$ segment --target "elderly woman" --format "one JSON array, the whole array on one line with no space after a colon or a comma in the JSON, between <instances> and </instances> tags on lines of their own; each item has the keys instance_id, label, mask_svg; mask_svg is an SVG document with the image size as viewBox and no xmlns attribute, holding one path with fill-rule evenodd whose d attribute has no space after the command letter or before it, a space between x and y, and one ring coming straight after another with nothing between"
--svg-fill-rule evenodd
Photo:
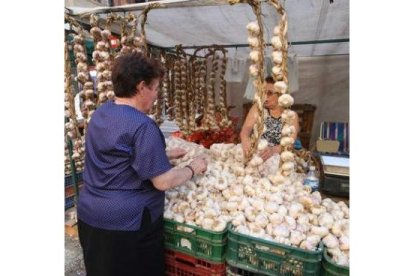
<instances>
[{"instance_id":1,"label":"elderly woman","mask_svg":"<svg viewBox=\"0 0 414 276\"><path fill-rule=\"evenodd\" d=\"M284 110L284 108L278 105L279 93L275 92L273 85L275 82L271 76L265 78L265 87L266 99L264 103L264 117L265 129L262 134L262 138L268 141L269 145L261 154L261 156L265 161L273 155L281 152L281 146L280 146L282 126L281 115ZM247 154L250 144L250 136L254 125L259 115L257 104L254 104L249 111L240 133L240 137L244 153ZM295 140L299 129L298 116L296 115L293 123L296 130L296 132L293 137Z\"/></svg>"},{"instance_id":2,"label":"elderly woman","mask_svg":"<svg viewBox=\"0 0 414 276\"><path fill-rule=\"evenodd\" d=\"M153 120L147 115L157 97L160 83L164 73L163 69L158 61L146 57L140 53L131 53L117 58L113 64L112 79L116 98L104 104L95 111L88 126L85 150L84 186L80 194L77 207L79 236L83 252L87 276L120 275L164 275L164 264L163 215L165 195L164 191L182 184L196 175L204 172L208 166L204 156L197 157L186 167L178 169L170 165L169 158L176 158L184 155L185 151L177 149L167 153L163 134Z\"/></svg>"}]
</instances>

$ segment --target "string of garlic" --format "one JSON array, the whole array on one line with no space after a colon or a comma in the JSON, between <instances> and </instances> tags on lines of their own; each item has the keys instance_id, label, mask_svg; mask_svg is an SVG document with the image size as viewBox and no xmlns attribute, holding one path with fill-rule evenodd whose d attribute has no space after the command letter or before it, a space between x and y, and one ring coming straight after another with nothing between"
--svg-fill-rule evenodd
<instances>
[{"instance_id":1,"label":"string of garlic","mask_svg":"<svg viewBox=\"0 0 414 276\"><path fill-rule=\"evenodd\" d=\"M228 127L233 123L229 120L227 104L226 82L224 78L226 70L226 68L227 60L225 51L223 49L223 57L221 60L221 69L219 79L220 79L219 100L219 109L221 114L221 118L222 118L219 124L220 126L224 128Z\"/></svg>"},{"instance_id":2,"label":"string of garlic","mask_svg":"<svg viewBox=\"0 0 414 276\"><path fill-rule=\"evenodd\" d=\"M82 90L78 92L80 96L83 100L82 108L84 111L84 135L86 135L87 129L88 124L91 116L95 109L96 104L93 95L94 95L93 88L93 83L90 78L88 69L86 52L84 44L83 28L81 26L76 20L69 16L65 14L65 18L75 30L77 34L73 37L74 45L75 62L77 65L77 75L75 79L81 86ZM66 102L65 105L69 105Z\"/></svg>"},{"instance_id":3,"label":"string of garlic","mask_svg":"<svg viewBox=\"0 0 414 276\"><path fill-rule=\"evenodd\" d=\"M187 99L188 92L187 85L187 60L185 54L181 59L180 67L181 73L180 75L181 79L180 84L181 84L180 88L181 92L181 110L183 118L182 131L184 135L188 135L189 133L189 114L188 109L189 103Z\"/></svg>"},{"instance_id":4,"label":"string of garlic","mask_svg":"<svg viewBox=\"0 0 414 276\"><path fill-rule=\"evenodd\" d=\"M207 93L208 95L207 87L206 82L207 84L207 63L208 59L207 56L202 61L201 59L200 70L200 76L199 80L200 84L199 87L200 87L199 94L200 101L198 113L203 114L201 115L206 116L207 112L207 97L208 99ZM200 125L200 130L208 130L208 128L204 123L204 118L201 127Z\"/></svg>"},{"instance_id":5,"label":"string of garlic","mask_svg":"<svg viewBox=\"0 0 414 276\"><path fill-rule=\"evenodd\" d=\"M245 157L245 164L247 164L253 156L257 149L259 141L264 129L264 103L265 99L264 86L264 53L263 25L261 15L261 7L260 2L249 2L249 4L252 8L255 15L256 15L257 21L249 23L246 27L248 31L248 40L251 50L250 56L252 63L249 68L250 74L254 80L253 83L256 91L254 97L258 110L258 117L254 126L253 127L253 132L251 136L251 143L247 154Z\"/></svg>"},{"instance_id":6,"label":"string of garlic","mask_svg":"<svg viewBox=\"0 0 414 276\"><path fill-rule=\"evenodd\" d=\"M173 120L174 116L174 67L174 60L171 55L166 55L166 62L168 75L167 73L167 94L165 102L165 108L168 118L168 120Z\"/></svg>"},{"instance_id":7,"label":"string of garlic","mask_svg":"<svg viewBox=\"0 0 414 276\"><path fill-rule=\"evenodd\" d=\"M273 36L271 40L273 49L272 56L274 65L272 69L273 76L275 80L274 86L274 90L280 94L278 101L279 106L284 108L282 115L282 136L281 140L282 152L287 156L289 152L293 152L294 137L296 130L293 124L293 122L296 116L294 112L290 108L294 102L293 97L289 94L288 87L287 52L287 32L288 28L287 15L282 5L276 0L271 0L271 2L281 16L281 18L278 24L273 31ZM282 162L280 164L282 175L287 176L291 175L295 168L295 160L287 159L282 158Z\"/></svg>"},{"instance_id":8,"label":"string of garlic","mask_svg":"<svg viewBox=\"0 0 414 276\"><path fill-rule=\"evenodd\" d=\"M64 171L65 175L70 175L71 173L71 167L69 153L69 149L68 149L66 141L64 143Z\"/></svg>"},{"instance_id":9,"label":"string of garlic","mask_svg":"<svg viewBox=\"0 0 414 276\"><path fill-rule=\"evenodd\" d=\"M114 97L113 88L111 80L110 61L110 57L109 48L110 48L109 39L111 32L108 28L108 21L107 23L107 27L103 30L100 29L98 25L98 18L95 14L91 14L90 19L91 29L91 33L94 39L95 47L93 54L93 61L95 65L97 73L97 86L98 106L103 104L108 99L107 94L110 90L112 93L108 93ZM107 17L109 22L112 20L111 17Z\"/></svg>"},{"instance_id":10,"label":"string of garlic","mask_svg":"<svg viewBox=\"0 0 414 276\"><path fill-rule=\"evenodd\" d=\"M207 99L206 120L207 129L212 130L218 129L217 122L215 116L215 82L216 72L218 68L218 62L215 55L213 50L212 54L211 67L207 88Z\"/></svg>"},{"instance_id":11,"label":"string of garlic","mask_svg":"<svg viewBox=\"0 0 414 276\"><path fill-rule=\"evenodd\" d=\"M150 55L148 48L146 36L145 28L145 22L146 24L148 14L151 9L157 8L162 6L161 4L157 3L150 3L150 4L146 6L140 15L141 17L142 15L141 22L141 37L140 35L141 40L140 43L142 43L142 49L144 53L148 56Z\"/></svg>"},{"instance_id":12,"label":"string of garlic","mask_svg":"<svg viewBox=\"0 0 414 276\"><path fill-rule=\"evenodd\" d=\"M82 138L80 133L75 110L75 106L73 93L72 86L72 76L71 71L70 60L67 41L65 44L65 105L65 117L67 118L67 122L65 124L65 131L67 139L72 140L73 145L73 149L71 158L74 160L77 171L83 171L83 164L84 148L82 142Z\"/></svg>"},{"instance_id":13,"label":"string of garlic","mask_svg":"<svg viewBox=\"0 0 414 276\"><path fill-rule=\"evenodd\" d=\"M181 105L181 92L182 94L180 80L181 82L181 61L179 57L177 57L174 61L174 112L175 120L177 125L181 130L183 127L183 117Z\"/></svg>"},{"instance_id":14,"label":"string of garlic","mask_svg":"<svg viewBox=\"0 0 414 276\"><path fill-rule=\"evenodd\" d=\"M191 57L189 62L190 62L188 67L189 73L190 78L188 82L189 84L187 91L188 91L187 99L188 101L188 121L189 133L193 133L196 129L196 113L197 105L196 107L197 102L196 97L197 93L196 88L196 72L195 68L196 66L196 62L193 57Z\"/></svg>"},{"instance_id":15,"label":"string of garlic","mask_svg":"<svg viewBox=\"0 0 414 276\"><path fill-rule=\"evenodd\" d=\"M157 125L161 125L162 124L164 120L162 115L164 102L164 93L167 93L163 91L166 90L166 77L168 73L168 71L166 71L163 78L162 77L160 85L161 89L161 93L157 93L157 98L151 109L151 114ZM165 64L166 64L165 58L162 54L160 57L164 68L166 68Z\"/></svg>"},{"instance_id":16,"label":"string of garlic","mask_svg":"<svg viewBox=\"0 0 414 276\"><path fill-rule=\"evenodd\" d=\"M165 71L161 84L161 92L159 96L160 104L159 102L159 107L160 107L158 111L159 112L158 117L158 124L161 125L162 124L164 120L162 115L164 110L164 113L167 113L169 106L168 98L169 74L168 62L165 54L164 52L161 56L161 61L164 67Z\"/></svg>"},{"instance_id":17,"label":"string of garlic","mask_svg":"<svg viewBox=\"0 0 414 276\"><path fill-rule=\"evenodd\" d=\"M200 70L202 61L200 59L196 58L195 59L193 62L194 66L193 68L194 76L194 100L197 114L198 113L200 113L201 109L201 84L201 74Z\"/></svg>"}]
</instances>

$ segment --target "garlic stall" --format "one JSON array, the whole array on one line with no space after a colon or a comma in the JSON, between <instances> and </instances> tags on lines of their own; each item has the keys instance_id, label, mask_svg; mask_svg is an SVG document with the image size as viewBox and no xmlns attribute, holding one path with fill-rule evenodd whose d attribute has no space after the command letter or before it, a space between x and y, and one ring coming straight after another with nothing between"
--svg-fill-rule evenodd
<instances>
[{"instance_id":1,"label":"garlic stall","mask_svg":"<svg viewBox=\"0 0 414 276\"><path fill-rule=\"evenodd\" d=\"M180 168L189 164L196 155L208 154L208 169L203 175L195 177L179 187L166 191L164 217L176 230L189 233L188 237L175 238L172 243L178 243L191 252L203 252L202 257L211 256L215 246L222 248L213 261L225 262L226 254L224 249L236 232L240 239L250 237L263 242L258 248L269 255L269 259L263 260L253 254L250 247L235 251L238 259L244 257L246 264L266 269L270 276L275 271L303 275L303 265L294 260L282 267L271 261L278 258L278 249L272 247L275 243L304 254L315 255L314 264L319 266L323 248L335 264L349 268L349 207L342 201L337 202L329 198L324 198L319 191L313 192L304 183L305 173L312 161L312 154L308 151L294 151L295 128L292 124L296 114L291 110L294 100L290 92L287 63L288 45L288 18L283 5L277 0L266 1L278 14L277 26L265 26L261 1L248 1L228 0L226 5L249 4L253 15L243 30L250 51L248 73L254 84L254 99L259 109L259 118L254 126L249 153L244 157L242 146L238 144L233 122L229 112L228 87L225 77L229 56L227 48L215 44L200 46L191 51L177 44L173 50L161 49L148 45L145 30L147 17L150 11L164 7L160 5L148 5L138 17L132 13L125 14L88 15L91 27L89 33L71 17L65 17L76 33L72 41L66 43L74 48L76 67L76 80L79 86L85 115L84 128L86 133L88 122L95 109L114 96L111 78L111 62L116 57L130 51L140 51L159 58L166 70L158 97L149 115L159 126L166 120L174 121L180 131L180 136L166 138L167 150L180 147L188 152L183 157L172 161L173 165ZM271 72L275 81L274 90L281 94L277 103L284 108L281 118L283 123L281 143L282 151L265 161L259 156L268 145L267 141L260 138L264 130L264 91L266 39L264 35L266 29L270 30L269 46L272 65ZM72 141L65 146L65 175L70 173L72 159L78 172L83 170L84 137L79 131L74 107L73 90L70 85L72 77L68 68L65 73L65 138ZM211 248L207 243L197 247L193 245L189 234L194 234L195 229L203 229L210 233L217 233L222 240ZM95 85L90 76L84 44L85 36L93 39L92 65L97 73ZM120 43L117 48L111 48L112 25L116 22L121 24ZM142 27L137 32L138 18Z\"/></svg>"}]
</instances>

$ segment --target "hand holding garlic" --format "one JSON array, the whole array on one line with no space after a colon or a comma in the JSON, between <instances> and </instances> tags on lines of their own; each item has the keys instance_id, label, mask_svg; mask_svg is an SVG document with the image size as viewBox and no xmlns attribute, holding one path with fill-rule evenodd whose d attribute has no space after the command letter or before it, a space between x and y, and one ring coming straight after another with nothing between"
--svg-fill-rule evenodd
<instances>
[{"instance_id":1,"label":"hand holding garlic","mask_svg":"<svg viewBox=\"0 0 414 276\"><path fill-rule=\"evenodd\" d=\"M193 170L194 171L194 175L199 175L205 172L207 169L208 162L207 161L207 156L205 155L200 155L196 157L195 157L193 161L189 164Z\"/></svg>"},{"instance_id":2,"label":"hand holding garlic","mask_svg":"<svg viewBox=\"0 0 414 276\"><path fill-rule=\"evenodd\" d=\"M175 159L183 157L187 152L185 149L181 148L174 148L172 149L166 151L166 152L168 159Z\"/></svg>"}]
</instances>

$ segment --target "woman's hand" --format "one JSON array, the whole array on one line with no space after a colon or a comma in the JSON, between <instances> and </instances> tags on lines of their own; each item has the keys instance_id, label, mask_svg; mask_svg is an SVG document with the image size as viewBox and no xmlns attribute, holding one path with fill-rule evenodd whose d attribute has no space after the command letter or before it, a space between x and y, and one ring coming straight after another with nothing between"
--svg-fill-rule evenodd
<instances>
[{"instance_id":1,"label":"woman's hand","mask_svg":"<svg viewBox=\"0 0 414 276\"><path fill-rule=\"evenodd\" d=\"M176 148L166 151L167 156L169 160L174 159L180 158L184 156L187 153L186 150L185 150L181 148Z\"/></svg>"},{"instance_id":2,"label":"woman's hand","mask_svg":"<svg viewBox=\"0 0 414 276\"><path fill-rule=\"evenodd\" d=\"M208 162L207 159L208 156L204 154L203 154L194 158L192 162L189 164L192 168L194 172L195 175L198 175L204 173L207 169Z\"/></svg>"},{"instance_id":3,"label":"woman's hand","mask_svg":"<svg viewBox=\"0 0 414 276\"><path fill-rule=\"evenodd\" d=\"M260 157L265 161L275 154L280 153L281 149L281 146L279 145L275 145L277 146L269 146L260 153Z\"/></svg>"}]
</instances>

